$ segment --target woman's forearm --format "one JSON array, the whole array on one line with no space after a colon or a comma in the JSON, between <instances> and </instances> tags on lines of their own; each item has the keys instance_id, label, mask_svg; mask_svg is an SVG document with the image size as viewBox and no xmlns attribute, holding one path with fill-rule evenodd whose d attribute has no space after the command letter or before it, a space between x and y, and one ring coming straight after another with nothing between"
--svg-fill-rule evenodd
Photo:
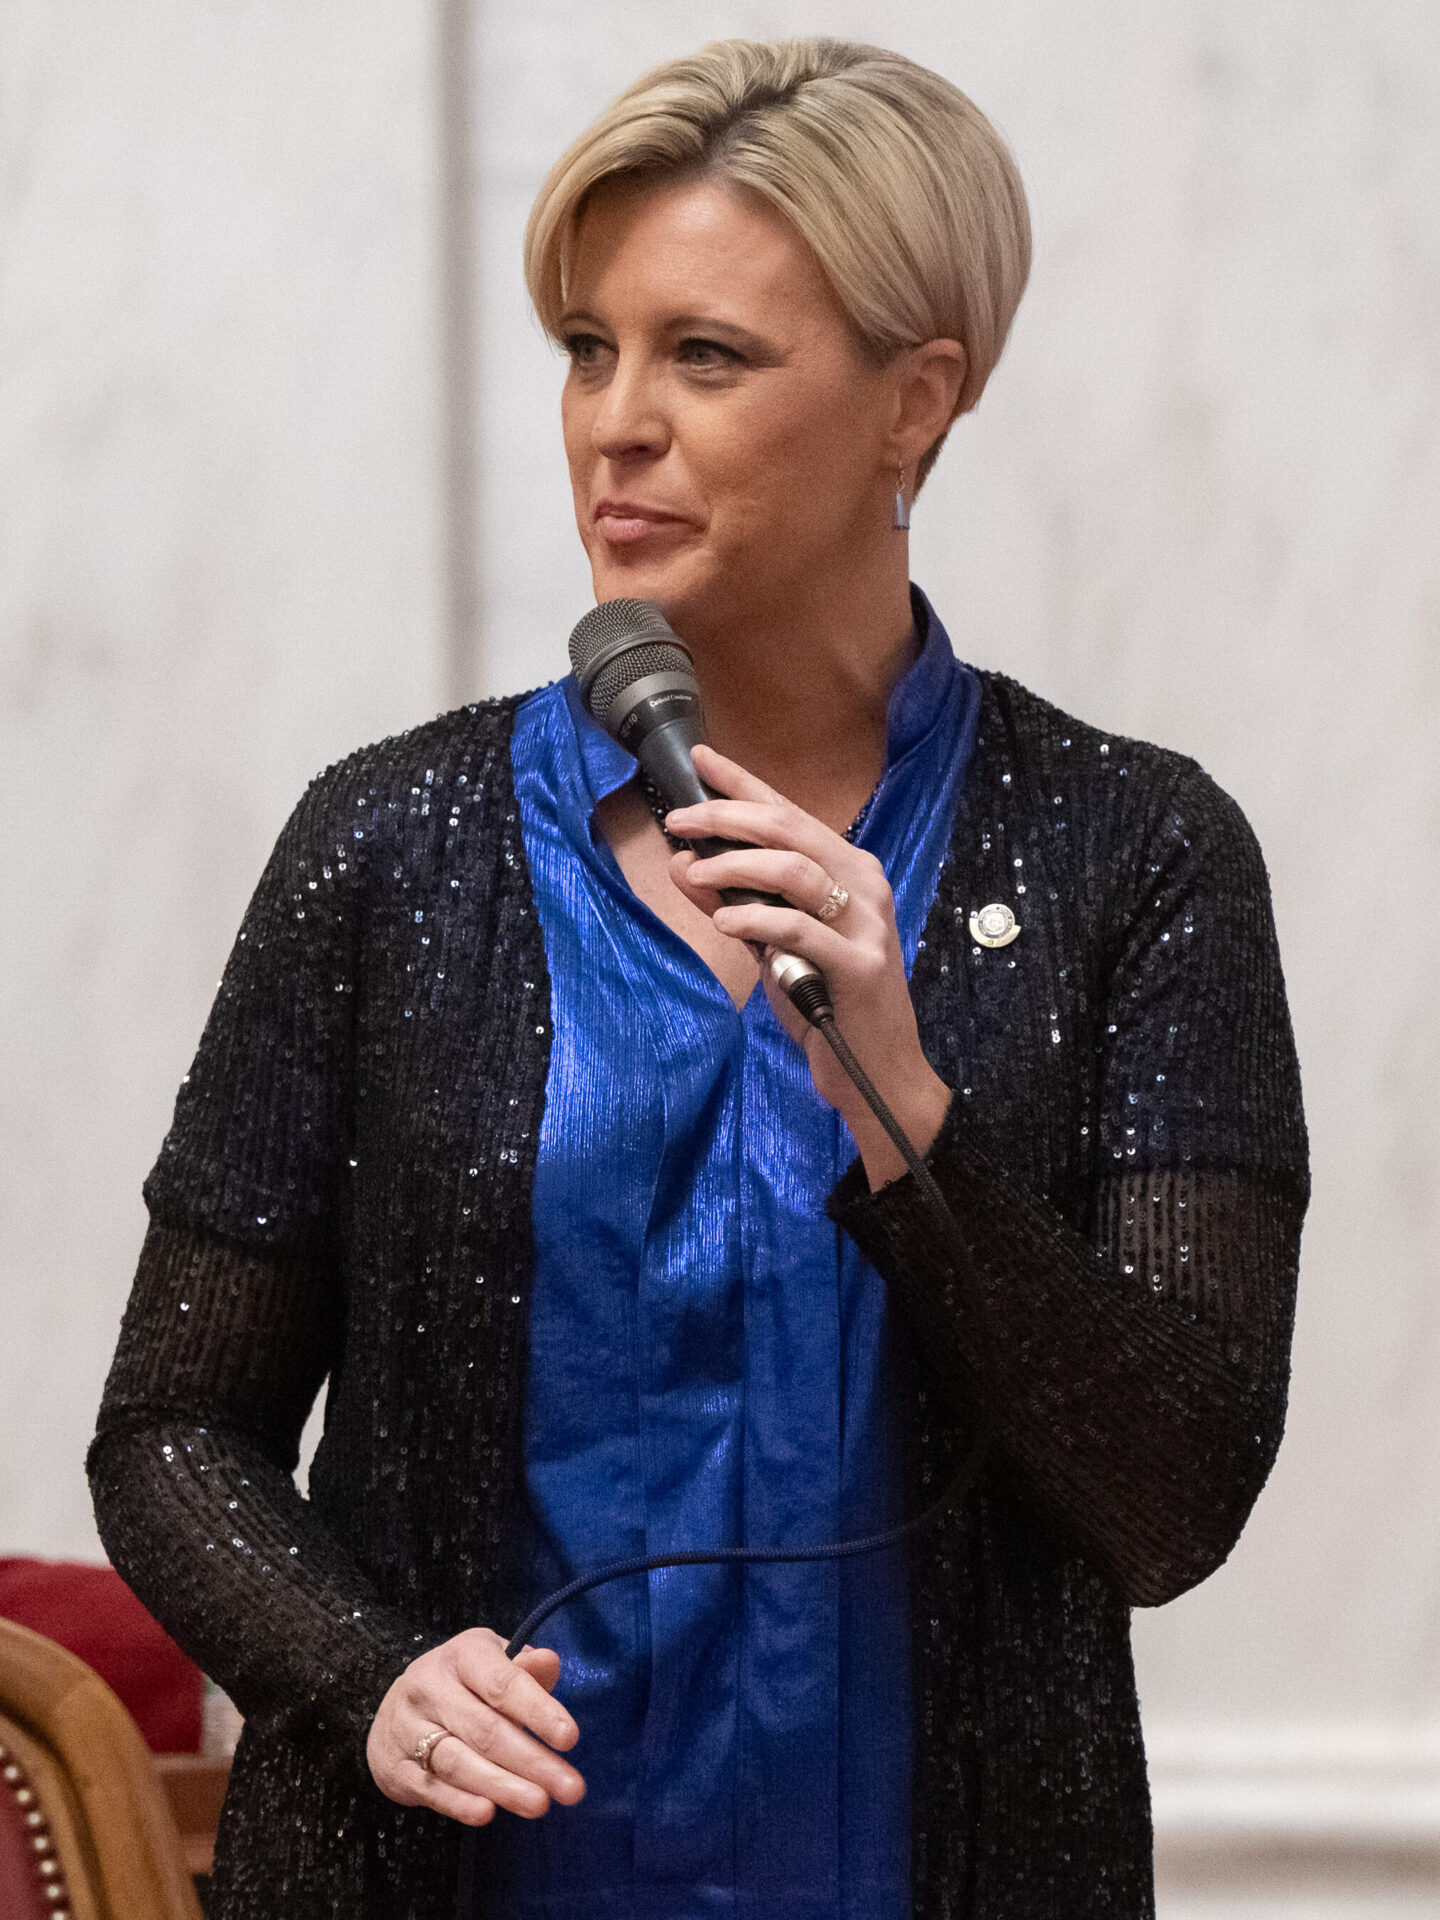
<instances>
[{"instance_id":1,"label":"woman's forearm","mask_svg":"<svg viewBox=\"0 0 1440 1920\"><path fill-rule=\"evenodd\" d=\"M88 1461L98 1526L113 1563L167 1630L258 1726L295 1735L322 1731L347 1743L360 1765L369 1723L385 1691L407 1662L434 1642L389 1608L293 1481L299 1434L328 1365L323 1316L308 1257L238 1247L193 1229L155 1223L148 1234Z\"/></svg>"},{"instance_id":2,"label":"woman's forearm","mask_svg":"<svg viewBox=\"0 0 1440 1920\"><path fill-rule=\"evenodd\" d=\"M1207 1576L1229 1553L1272 1463L1283 1423L1302 1196L1217 1174L1150 1183L1139 1206L1165 1218L1147 1221L1144 1260L1124 1243L1138 1197L1117 1191L1105 1209L1109 1243L1098 1247L996 1165L957 1102L931 1149L930 1166L972 1248L974 1285L958 1274L913 1182L908 1177L872 1195L858 1167L838 1187L830 1208L888 1282L914 1332L920 1358L963 1413L982 1415L1042 1502L1110 1570L1134 1605L1163 1602ZM1201 1311L1189 1283L1192 1270L1206 1273L1213 1297Z\"/></svg>"},{"instance_id":3,"label":"woman's forearm","mask_svg":"<svg viewBox=\"0 0 1440 1920\"><path fill-rule=\"evenodd\" d=\"M89 1455L91 1480L101 1537L114 1566L163 1626L259 1729L298 1738L319 1735L360 1763L369 1726L387 1689L410 1660L434 1643L382 1604L374 1589L295 1486L254 1441L228 1430L166 1419L157 1412L152 1422L98 1434Z\"/></svg>"}]
</instances>

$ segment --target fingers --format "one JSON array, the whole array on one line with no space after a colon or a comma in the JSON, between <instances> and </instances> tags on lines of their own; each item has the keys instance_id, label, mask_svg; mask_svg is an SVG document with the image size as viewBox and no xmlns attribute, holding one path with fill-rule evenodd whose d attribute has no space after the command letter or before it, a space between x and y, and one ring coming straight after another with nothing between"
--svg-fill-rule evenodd
<instances>
[{"instance_id":1,"label":"fingers","mask_svg":"<svg viewBox=\"0 0 1440 1920\"><path fill-rule=\"evenodd\" d=\"M505 1655L503 1640L489 1630L477 1629L460 1635L413 1662L396 1681L381 1704L367 1740L367 1759L380 1790L402 1804L423 1804L471 1826L488 1823L498 1806L530 1819L545 1814L554 1799L572 1805L585 1795L585 1780L555 1749L572 1747L579 1736L574 1720L551 1694L561 1668L553 1650L526 1647L513 1663ZM429 1747L428 1767L417 1760L417 1748L438 1730L444 1734Z\"/></svg>"},{"instance_id":2,"label":"fingers","mask_svg":"<svg viewBox=\"0 0 1440 1920\"><path fill-rule=\"evenodd\" d=\"M858 864L872 858L790 802L778 798L767 802L727 799L712 800L670 811L665 820L666 829L679 838L689 840L712 836L764 848L792 849L803 853L833 873L839 866L854 870Z\"/></svg>"},{"instance_id":3,"label":"fingers","mask_svg":"<svg viewBox=\"0 0 1440 1920\"><path fill-rule=\"evenodd\" d=\"M515 1664L531 1674L547 1692L552 1692L558 1681L561 1671L561 1661L558 1653L550 1649L527 1646L516 1656Z\"/></svg>"},{"instance_id":4,"label":"fingers","mask_svg":"<svg viewBox=\"0 0 1440 1920\"><path fill-rule=\"evenodd\" d=\"M457 1729L454 1736L439 1743L433 1753L429 1777L442 1789L454 1790L471 1799L485 1799L524 1818L538 1818L548 1811L553 1799L570 1806L584 1797L585 1784L578 1772L519 1733L513 1735L514 1742L523 1742L533 1751L518 1749L503 1736L490 1742L482 1729L478 1736L489 1743L491 1758L478 1753L472 1744L477 1732Z\"/></svg>"},{"instance_id":5,"label":"fingers","mask_svg":"<svg viewBox=\"0 0 1440 1920\"><path fill-rule=\"evenodd\" d=\"M489 1629L476 1629L459 1637L453 1644L457 1650L456 1672L464 1686L495 1713L533 1733L556 1751L567 1751L578 1740L579 1730L571 1716L529 1669L536 1650L529 1649L512 1663L505 1655L503 1640Z\"/></svg>"},{"instance_id":6,"label":"fingers","mask_svg":"<svg viewBox=\"0 0 1440 1920\"><path fill-rule=\"evenodd\" d=\"M449 1783L434 1767L435 1757L458 1741L448 1738L438 1741L432 1751L430 1767L422 1767L415 1758L415 1741L410 1739L411 1732L426 1733L434 1730L396 1708L388 1694L367 1738L367 1760L377 1787L390 1799L401 1805L426 1805L466 1825L481 1826L493 1819L497 1805L489 1796L472 1794Z\"/></svg>"},{"instance_id":7,"label":"fingers","mask_svg":"<svg viewBox=\"0 0 1440 1920\"><path fill-rule=\"evenodd\" d=\"M517 1812L542 1813L552 1797L570 1805L584 1797L585 1784L580 1773L551 1749L477 1701L461 1696L446 1709L444 1724L456 1738L436 1746L432 1759L432 1771L469 1792L486 1795ZM505 1786L513 1781L513 1792Z\"/></svg>"},{"instance_id":8,"label":"fingers","mask_svg":"<svg viewBox=\"0 0 1440 1920\"><path fill-rule=\"evenodd\" d=\"M833 988L842 979L861 986L870 974L882 969L887 953L880 941L852 941L837 929L797 909L750 903L720 906L714 909L711 920L718 931L759 948L774 948L810 960L823 972Z\"/></svg>"},{"instance_id":9,"label":"fingers","mask_svg":"<svg viewBox=\"0 0 1440 1920\"><path fill-rule=\"evenodd\" d=\"M692 749L698 772L724 797L673 810L666 818L666 828L680 838L688 839L710 835L770 847L798 849L836 875L838 860L846 870L845 877L872 858L747 771L705 746Z\"/></svg>"},{"instance_id":10,"label":"fingers","mask_svg":"<svg viewBox=\"0 0 1440 1920\"><path fill-rule=\"evenodd\" d=\"M445 1816L465 1825L477 1827L489 1824L493 1819L497 1810L495 1802L489 1798L475 1796L446 1784L432 1773L427 1776L428 1785L427 1790L402 1804L426 1805Z\"/></svg>"},{"instance_id":11,"label":"fingers","mask_svg":"<svg viewBox=\"0 0 1440 1920\"><path fill-rule=\"evenodd\" d=\"M779 895L802 911L814 915L825 904L835 883L826 868L807 855L794 850L741 849L702 859L680 854L673 856L676 865L672 870L678 885L693 898L700 894L712 894L729 887L748 887ZM716 903L712 899L696 900L708 910Z\"/></svg>"}]
</instances>

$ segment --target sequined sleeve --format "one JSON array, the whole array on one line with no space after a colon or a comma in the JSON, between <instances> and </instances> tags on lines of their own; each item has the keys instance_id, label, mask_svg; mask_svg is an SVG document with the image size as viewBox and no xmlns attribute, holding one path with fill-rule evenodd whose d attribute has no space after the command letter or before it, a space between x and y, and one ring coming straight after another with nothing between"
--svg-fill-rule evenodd
<instances>
[{"instance_id":1,"label":"sequined sleeve","mask_svg":"<svg viewBox=\"0 0 1440 1920\"><path fill-rule=\"evenodd\" d=\"M324 1734L359 1760L370 1721L390 1681L422 1647L412 1625L383 1604L363 1572L298 1491L293 1478L303 1423L343 1339L343 1300L328 1241L329 1197L343 1138L357 861L347 830L328 821L328 785L322 776L291 818L251 902L160 1158L145 1187L151 1219L88 1461L98 1523L112 1561L152 1612L262 1731Z\"/></svg>"},{"instance_id":2,"label":"sequined sleeve","mask_svg":"<svg viewBox=\"0 0 1440 1920\"><path fill-rule=\"evenodd\" d=\"M1204 1579L1231 1551L1272 1464L1283 1427L1301 1222L1308 1192L1297 1070L1262 860L1240 810L1195 768L1159 816L1120 915L1097 1073L1098 1146L1086 1231L1016 1180L957 1094L928 1161L973 1249L977 1286L968 1291L949 1264L909 1176L871 1194L857 1165L832 1195L831 1210L891 1284L935 1376L963 1410L987 1404L1002 1467L1015 1469L1037 1504L1114 1577L1132 1604L1160 1604Z\"/></svg>"}]
</instances>

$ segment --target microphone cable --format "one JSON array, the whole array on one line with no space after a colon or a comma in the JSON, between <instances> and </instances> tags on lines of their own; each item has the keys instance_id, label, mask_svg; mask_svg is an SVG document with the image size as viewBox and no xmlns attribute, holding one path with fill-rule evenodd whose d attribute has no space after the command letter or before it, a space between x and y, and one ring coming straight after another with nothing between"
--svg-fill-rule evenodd
<instances>
[{"instance_id":1,"label":"microphone cable","mask_svg":"<svg viewBox=\"0 0 1440 1920\"><path fill-rule=\"evenodd\" d=\"M978 1408L975 1437L955 1476L940 1497L918 1515L868 1536L802 1549L736 1547L631 1556L607 1564L575 1578L546 1596L518 1625L504 1651L512 1661L538 1629L559 1610L589 1590L618 1579L676 1567L727 1564L795 1564L851 1558L876 1553L923 1532L958 1505L979 1479L990 1441L982 1410ZM823 977L812 970L786 986L788 996L804 1018L818 1031L902 1157L959 1273L974 1275L973 1259L961 1228L930 1171L855 1056L838 1027Z\"/></svg>"}]
</instances>

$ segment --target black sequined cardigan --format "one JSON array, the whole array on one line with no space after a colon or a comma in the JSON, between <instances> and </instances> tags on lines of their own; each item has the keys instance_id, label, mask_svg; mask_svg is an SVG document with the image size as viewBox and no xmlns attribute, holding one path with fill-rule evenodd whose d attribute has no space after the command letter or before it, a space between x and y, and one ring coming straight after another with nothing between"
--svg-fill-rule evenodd
<instances>
[{"instance_id":1,"label":"black sequined cardigan","mask_svg":"<svg viewBox=\"0 0 1440 1920\"><path fill-rule=\"evenodd\" d=\"M1281 1434L1307 1158L1298 1081L1262 859L1240 811L1191 761L1075 722L1005 678L986 675L978 744L911 982L926 1052L957 1095L929 1158L977 1256L978 1290L961 1290L906 1178L871 1196L853 1168L829 1205L889 1283L914 1354L912 1498L924 1501L947 1480L982 1388L999 1433L980 1493L913 1550L915 1920L1068 1920L1153 1913L1147 1785L1128 1640L1128 1609L1178 1596L1225 1560L1267 1475ZM247 1716L217 1847L215 1920L450 1920L461 1830L380 1798L363 1766L365 1732L390 1682L417 1652L496 1614L518 1485L534 1169L550 1043L549 987L510 777L511 699L467 708L357 754L315 781L286 826L248 912L146 1195L152 1218L89 1460L100 1533L124 1578ZM325 1430L303 1499L292 1480L303 1421L327 1379ZM1022 932L1002 949L977 945L968 916L992 900L1012 906Z\"/></svg>"}]
</instances>

